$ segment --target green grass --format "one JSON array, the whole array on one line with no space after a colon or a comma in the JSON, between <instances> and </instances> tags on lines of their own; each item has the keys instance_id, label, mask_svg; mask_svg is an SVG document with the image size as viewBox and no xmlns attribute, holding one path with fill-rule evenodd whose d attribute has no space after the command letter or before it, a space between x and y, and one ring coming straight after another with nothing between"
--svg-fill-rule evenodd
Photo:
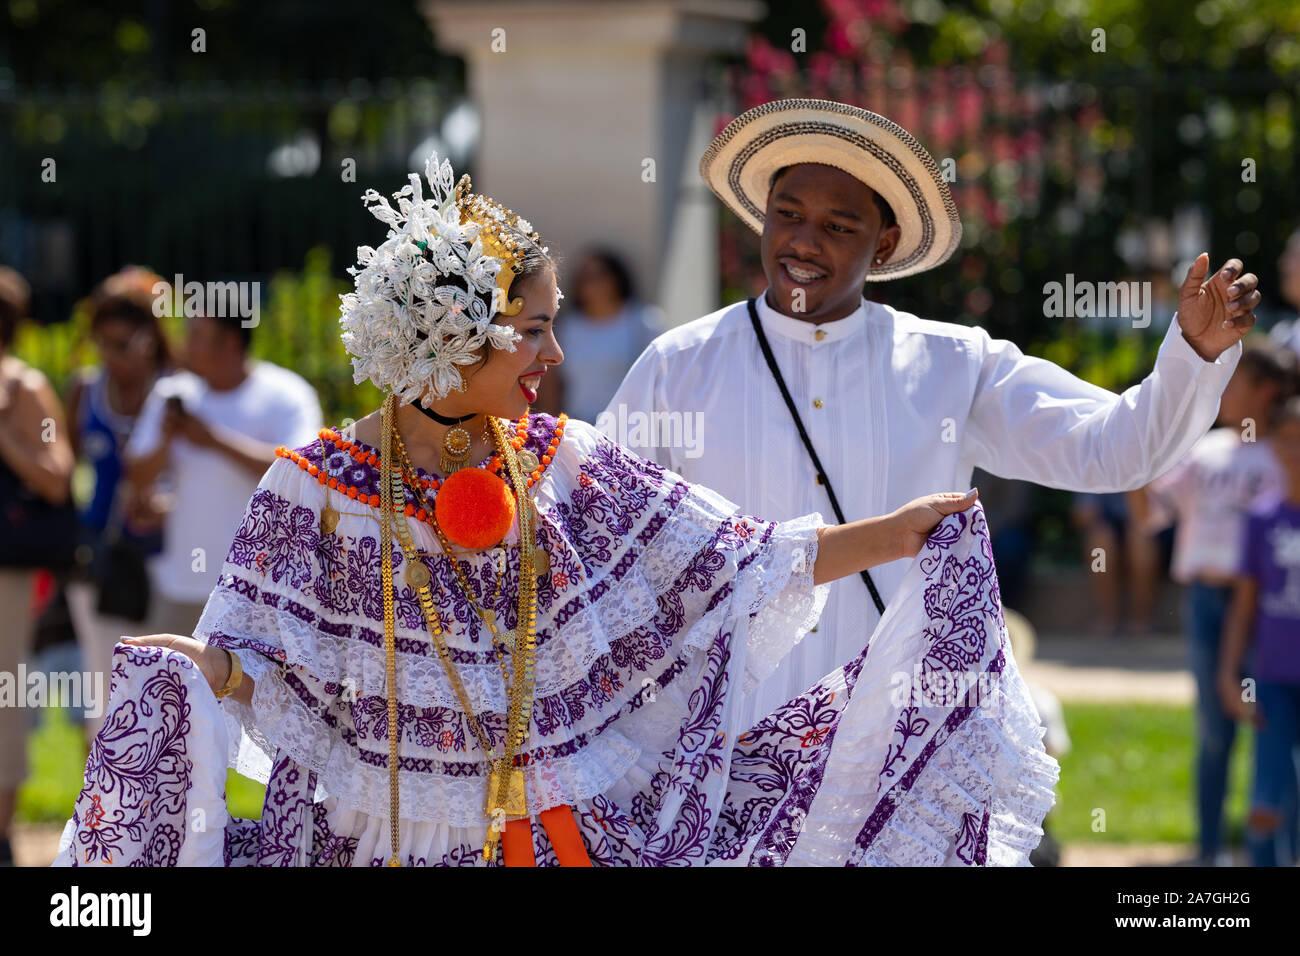
<instances>
[{"instance_id":1,"label":"green grass","mask_svg":"<svg viewBox=\"0 0 1300 956\"><path fill-rule=\"evenodd\" d=\"M1060 842L1099 840L1118 843L1196 842L1194 791L1194 718L1191 706L1127 704L1068 704L1063 709L1073 748L1061 759L1061 777L1049 825ZM1253 755L1253 735L1244 726L1239 728L1229 768L1229 786L1225 817L1226 844L1241 844L1243 822L1247 811ZM1093 830L1096 810L1104 811L1104 830Z\"/></svg>"},{"instance_id":2,"label":"green grass","mask_svg":"<svg viewBox=\"0 0 1300 956\"><path fill-rule=\"evenodd\" d=\"M1065 716L1072 743L1071 752L1061 759L1062 772L1050 825L1061 842L1100 840L1118 843L1195 842L1195 825L1192 786L1192 712L1190 707L1129 704L1066 705ZM85 757L79 727L72 725L63 709L44 710L42 724L28 741L32 774L19 793L19 820L62 823L69 817L82 784ZM1240 730L1232 760L1227 815L1229 844L1241 842L1241 823L1246 813L1253 742L1250 733ZM227 784L228 807L233 816L244 818L259 818L265 787L230 771ZM1094 810L1105 810L1105 831L1093 831Z\"/></svg>"}]
</instances>

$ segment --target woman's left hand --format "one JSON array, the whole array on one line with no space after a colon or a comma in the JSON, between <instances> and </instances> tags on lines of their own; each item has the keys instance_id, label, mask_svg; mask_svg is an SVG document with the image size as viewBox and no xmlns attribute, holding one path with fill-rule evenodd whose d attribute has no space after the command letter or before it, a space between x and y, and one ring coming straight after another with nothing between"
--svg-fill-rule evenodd
<instances>
[{"instance_id":1,"label":"woman's left hand","mask_svg":"<svg viewBox=\"0 0 1300 956\"><path fill-rule=\"evenodd\" d=\"M941 493L922 496L902 506L890 515L891 521L897 526L902 557L916 557L929 535L945 516L971 508L978 498L978 490L973 488L966 493Z\"/></svg>"}]
</instances>

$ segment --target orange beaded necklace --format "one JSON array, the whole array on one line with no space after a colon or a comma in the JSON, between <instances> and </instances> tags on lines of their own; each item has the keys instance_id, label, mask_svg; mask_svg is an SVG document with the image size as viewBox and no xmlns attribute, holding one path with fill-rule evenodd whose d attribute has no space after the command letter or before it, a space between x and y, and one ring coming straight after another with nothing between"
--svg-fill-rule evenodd
<instances>
[{"instance_id":1,"label":"orange beaded necklace","mask_svg":"<svg viewBox=\"0 0 1300 956\"><path fill-rule=\"evenodd\" d=\"M518 452L521 463L535 465L527 472L526 483L530 489L540 479L551 462L562 440L568 417L562 412L558 417L548 447L539 459L523 447L526 441L530 416L526 414L516 421L515 435L509 444ZM379 508L380 496L348 483L341 478L330 476L324 468L311 463L305 456L285 446L278 446L275 452L277 456L291 460L320 483L372 508ZM337 430L326 428L319 431L319 438L339 451L349 454L357 463L377 468L380 463L379 455L367 445L358 441L345 439ZM427 509L408 503L403 510L405 515L430 525L434 524L434 517ZM445 479L423 476L411 475L431 498L439 490ZM500 478L503 466L500 456L494 454L489 460L485 469Z\"/></svg>"}]
</instances>

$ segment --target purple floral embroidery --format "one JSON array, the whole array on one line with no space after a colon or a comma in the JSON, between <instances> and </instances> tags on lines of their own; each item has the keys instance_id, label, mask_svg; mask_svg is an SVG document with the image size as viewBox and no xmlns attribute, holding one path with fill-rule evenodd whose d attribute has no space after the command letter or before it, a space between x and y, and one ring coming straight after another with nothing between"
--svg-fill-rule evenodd
<instances>
[{"instance_id":1,"label":"purple floral embroidery","mask_svg":"<svg viewBox=\"0 0 1300 956\"><path fill-rule=\"evenodd\" d=\"M321 535L315 552L319 568L312 585L312 594L323 609L340 614L351 613L355 605L348 579L348 568L346 559L347 547L342 536L335 534ZM354 538L348 539L355 542Z\"/></svg>"},{"instance_id":2,"label":"purple floral embroidery","mask_svg":"<svg viewBox=\"0 0 1300 956\"><path fill-rule=\"evenodd\" d=\"M979 684L970 687L972 675L996 681L1005 666L1001 605L982 506L977 504L970 512L951 515L931 535L918 558L929 580L922 597L929 622L924 633L929 643L922 663L921 704L911 703L900 710L881 772L881 796L857 837L848 864L853 865L874 842L933 757L958 728L974 713ZM988 826L967 814L954 838L956 858L970 865L984 865ZM968 526L978 542L962 560L952 549ZM948 687L965 688L965 699L948 698L942 692ZM921 711L934 712L935 720Z\"/></svg>"},{"instance_id":3,"label":"purple floral embroidery","mask_svg":"<svg viewBox=\"0 0 1300 956\"><path fill-rule=\"evenodd\" d=\"M295 504L288 512L282 525L283 533L277 536L264 568L264 574L269 572L274 582L279 583L283 577L285 583L295 588L300 588L309 580L311 573L311 559L319 540L318 520L312 509Z\"/></svg>"},{"instance_id":4,"label":"purple floral embroidery","mask_svg":"<svg viewBox=\"0 0 1300 956\"><path fill-rule=\"evenodd\" d=\"M120 700L92 744L85 768L84 786L74 806L74 862L140 865L173 865L178 857L192 766L186 746L191 710L182 671L195 671L196 665L184 655L159 648L134 648L119 643L114 651L115 688Z\"/></svg>"},{"instance_id":5,"label":"purple floral embroidery","mask_svg":"<svg viewBox=\"0 0 1300 956\"><path fill-rule=\"evenodd\" d=\"M261 837L257 866L291 866L302 865L300 858L305 827L311 824L306 816L315 788L315 774L307 772L285 754L277 755L267 786L261 820Z\"/></svg>"},{"instance_id":6,"label":"purple floral embroidery","mask_svg":"<svg viewBox=\"0 0 1300 956\"><path fill-rule=\"evenodd\" d=\"M345 470L350 466L351 460L351 456L344 452L340 451L335 451L327 456L325 460L326 471L329 476L338 479L343 478Z\"/></svg>"},{"instance_id":7,"label":"purple floral embroidery","mask_svg":"<svg viewBox=\"0 0 1300 956\"><path fill-rule=\"evenodd\" d=\"M706 798L700 790L692 789L688 793L678 814L673 818L670 828L665 832L654 834L647 840L641 855L641 865L653 866L686 865L693 861L703 861L710 830L710 821L713 815L706 805Z\"/></svg>"},{"instance_id":8,"label":"purple floral embroidery","mask_svg":"<svg viewBox=\"0 0 1300 956\"><path fill-rule=\"evenodd\" d=\"M247 569L254 568L258 553L263 550L273 534L275 514L279 502L284 500L268 490L260 487L252 496L245 513L237 529L226 560Z\"/></svg>"}]
</instances>

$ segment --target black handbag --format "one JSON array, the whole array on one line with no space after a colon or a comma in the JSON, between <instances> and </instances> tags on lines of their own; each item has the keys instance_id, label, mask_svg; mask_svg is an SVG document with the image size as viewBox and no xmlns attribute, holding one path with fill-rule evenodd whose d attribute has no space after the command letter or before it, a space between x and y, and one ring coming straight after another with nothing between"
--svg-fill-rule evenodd
<instances>
[{"instance_id":1,"label":"black handbag","mask_svg":"<svg viewBox=\"0 0 1300 956\"><path fill-rule=\"evenodd\" d=\"M0 459L0 567L25 568L44 568L56 571L67 571L75 566L80 524L75 508L70 500L60 505L53 505L30 490L7 464Z\"/></svg>"},{"instance_id":2,"label":"black handbag","mask_svg":"<svg viewBox=\"0 0 1300 956\"><path fill-rule=\"evenodd\" d=\"M97 554L92 576L98 589L97 613L139 622L147 617L150 601L150 585L146 562L146 542L126 537L122 532L124 524L123 485L119 483L113 505L113 516Z\"/></svg>"}]
</instances>

